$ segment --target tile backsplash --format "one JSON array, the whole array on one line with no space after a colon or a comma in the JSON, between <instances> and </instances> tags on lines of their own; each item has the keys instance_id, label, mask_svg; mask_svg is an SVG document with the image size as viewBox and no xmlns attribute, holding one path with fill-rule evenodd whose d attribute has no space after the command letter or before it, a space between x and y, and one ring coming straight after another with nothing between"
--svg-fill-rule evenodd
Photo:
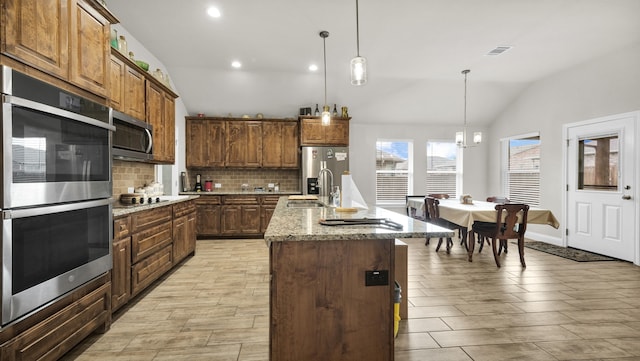
<instances>
[{"instance_id":1,"label":"tile backsplash","mask_svg":"<svg viewBox=\"0 0 640 361\"><path fill-rule=\"evenodd\" d=\"M128 192L128 187L139 187L150 184L155 181L155 169L153 164L136 162L131 162L113 159L113 195L114 199L119 199L120 195Z\"/></svg>"},{"instance_id":2,"label":"tile backsplash","mask_svg":"<svg viewBox=\"0 0 640 361\"><path fill-rule=\"evenodd\" d=\"M291 170L281 169L224 169L188 170L187 173L189 191L193 191L196 181L196 175L201 173L201 181L204 188L204 181L211 180L215 183L219 183L223 186L219 189L213 189L216 191L228 191L233 192L241 190L241 185L245 183L249 184L250 189L257 187L264 187L266 190L269 183L279 183L280 191L285 192L300 192L300 170L296 169Z\"/></svg>"}]
</instances>

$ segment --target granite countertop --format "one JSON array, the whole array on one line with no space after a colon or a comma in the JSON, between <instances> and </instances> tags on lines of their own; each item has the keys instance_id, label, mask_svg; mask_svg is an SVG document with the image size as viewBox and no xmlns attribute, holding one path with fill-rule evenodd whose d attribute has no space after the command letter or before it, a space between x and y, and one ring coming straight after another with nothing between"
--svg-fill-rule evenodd
<instances>
[{"instance_id":1,"label":"granite countertop","mask_svg":"<svg viewBox=\"0 0 640 361\"><path fill-rule=\"evenodd\" d=\"M354 213L338 212L332 207L306 208L293 208L287 207L288 197L282 196L279 200L273 215L264 236L265 242L269 245L273 242L296 241L350 240L365 239L380 239L399 238L450 237L454 234L452 230L414 219L401 214L378 207L370 206L368 210L359 210ZM320 219L341 219L363 218L385 218L404 226L402 230L395 230L369 225L329 226L319 224ZM326 205L326 199L319 199Z\"/></svg>"},{"instance_id":2,"label":"granite countertop","mask_svg":"<svg viewBox=\"0 0 640 361\"><path fill-rule=\"evenodd\" d=\"M239 190L235 191L229 190L215 190L206 192L208 191L194 192L196 191L181 192L178 194L183 195L198 195L202 196L215 195L272 195L276 196L291 195L298 195L302 193L299 191L281 191L277 192L259 191L243 191Z\"/></svg>"},{"instance_id":3,"label":"granite countertop","mask_svg":"<svg viewBox=\"0 0 640 361\"><path fill-rule=\"evenodd\" d=\"M120 208L117 205L118 203L117 199L114 203L113 212L112 210L113 217L125 216L126 215L138 212L171 205L178 203L200 198L196 195L185 195L183 196L163 196L166 200L159 203L146 204Z\"/></svg>"}]
</instances>

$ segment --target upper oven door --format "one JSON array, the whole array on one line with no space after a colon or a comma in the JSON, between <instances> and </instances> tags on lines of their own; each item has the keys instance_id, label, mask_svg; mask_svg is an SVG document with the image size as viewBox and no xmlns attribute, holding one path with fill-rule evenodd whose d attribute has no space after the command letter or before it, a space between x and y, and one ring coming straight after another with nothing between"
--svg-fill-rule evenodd
<instances>
[{"instance_id":1,"label":"upper oven door","mask_svg":"<svg viewBox=\"0 0 640 361\"><path fill-rule=\"evenodd\" d=\"M114 126L89 117L33 101L9 95L3 95L2 113L3 121L2 131L3 153L2 165L3 181L3 194L2 205L4 209L110 197L112 193L110 133Z\"/></svg>"}]
</instances>

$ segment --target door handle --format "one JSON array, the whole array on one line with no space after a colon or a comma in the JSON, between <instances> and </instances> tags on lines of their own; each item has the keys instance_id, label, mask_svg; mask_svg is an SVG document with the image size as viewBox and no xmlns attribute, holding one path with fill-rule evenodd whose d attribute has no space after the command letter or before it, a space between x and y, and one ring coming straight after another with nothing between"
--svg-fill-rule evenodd
<instances>
[{"instance_id":1,"label":"door handle","mask_svg":"<svg viewBox=\"0 0 640 361\"><path fill-rule=\"evenodd\" d=\"M631 198L631 196L629 195L623 195L622 198L624 200L630 200Z\"/></svg>"}]
</instances>

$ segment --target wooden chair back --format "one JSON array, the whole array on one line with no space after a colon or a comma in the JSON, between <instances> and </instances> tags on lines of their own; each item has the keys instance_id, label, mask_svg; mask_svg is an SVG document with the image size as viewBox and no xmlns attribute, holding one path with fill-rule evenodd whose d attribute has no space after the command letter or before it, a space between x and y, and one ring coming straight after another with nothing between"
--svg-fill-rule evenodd
<instances>
[{"instance_id":1,"label":"wooden chair back","mask_svg":"<svg viewBox=\"0 0 640 361\"><path fill-rule=\"evenodd\" d=\"M439 221L440 218L439 213L439 200L436 198L429 196L425 198L425 204L427 212L427 219L432 221L435 222Z\"/></svg>"},{"instance_id":2,"label":"wooden chair back","mask_svg":"<svg viewBox=\"0 0 640 361\"><path fill-rule=\"evenodd\" d=\"M529 207L527 204L510 203L512 204L498 204L494 207L497 211L497 216L495 238L504 240L507 239L523 239L527 225L527 218Z\"/></svg>"},{"instance_id":3,"label":"wooden chair back","mask_svg":"<svg viewBox=\"0 0 640 361\"><path fill-rule=\"evenodd\" d=\"M428 194L428 197L430 197L438 199L448 199L451 197L447 194L441 193L434 193L432 194Z\"/></svg>"}]
</instances>

